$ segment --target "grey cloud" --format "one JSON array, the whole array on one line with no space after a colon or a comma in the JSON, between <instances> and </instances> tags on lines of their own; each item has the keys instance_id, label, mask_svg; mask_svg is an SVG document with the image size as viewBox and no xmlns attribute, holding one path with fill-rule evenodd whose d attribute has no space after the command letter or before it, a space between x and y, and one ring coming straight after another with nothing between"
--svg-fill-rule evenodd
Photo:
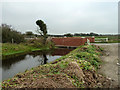
<instances>
[{"instance_id":1,"label":"grey cloud","mask_svg":"<svg viewBox=\"0 0 120 90\"><path fill-rule=\"evenodd\" d=\"M29 30L35 32L37 26L36 26L35 22L37 19L41 19L44 20L47 25L49 33L54 34L61 34L69 32L73 33L78 32L89 32L91 31L99 33L117 33L118 29L117 31L117 2L92 2L80 3L72 1L73 2L67 2L61 1L63 2L33 2L35 3L29 2L25 3L27 2L18 3L20 2L15 3L11 2L7 3L3 3L3 23L11 24L14 28L22 32L25 32Z\"/></svg>"}]
</instances>

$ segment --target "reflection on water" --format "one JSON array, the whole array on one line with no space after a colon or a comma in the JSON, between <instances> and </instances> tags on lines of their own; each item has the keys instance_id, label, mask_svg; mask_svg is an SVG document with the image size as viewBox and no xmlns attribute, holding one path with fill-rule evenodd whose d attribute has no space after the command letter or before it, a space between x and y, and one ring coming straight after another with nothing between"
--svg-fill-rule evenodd
<instances>
[{"instance_id":1,"label":"reflection on water","mask_svg":"<svg viewBox=\"0 0 120 90\"><path fill-rule=\"evenodd\" d=\"M2 67L0 67L1 70L2 68L2 79L4 80L12 77L18 73L20 72L24 72L24 71L32 68L33 67L34 67L45 64L51 62L60 57L67 54L68 53L74 49L56 49L54 50L50 50L49 52L47 51L42 51L32 52L28 54L27 54L17 57L6 60L3 60L2 63Z\"/></svg>"},{"instance_id":2,"label":"reflection on water","mask_svg":"<svg viewBox=\"0 0 120 90\"><path fill-rule=\"evenodd\" d=\"M11 64L14 64L25 59L26 55L21 55L23 56L12 58L7 60L3 60L2 63L2 68L4 68L4 70L11 69L9 68L13 65Z\"/></svg>"},{"instance_id":3,"label":"reflection on water","mask_svg":"<svg viewBox=\"0 0 120 90\"><path fill-rule=\"evenodd\" d=\"M57 50L56 48L52 54L52 56L57 56L55 55L62 56L68 54L69 52L73 50L73 49L62 48L58 48Z\"/></svg>"}]
</instances>

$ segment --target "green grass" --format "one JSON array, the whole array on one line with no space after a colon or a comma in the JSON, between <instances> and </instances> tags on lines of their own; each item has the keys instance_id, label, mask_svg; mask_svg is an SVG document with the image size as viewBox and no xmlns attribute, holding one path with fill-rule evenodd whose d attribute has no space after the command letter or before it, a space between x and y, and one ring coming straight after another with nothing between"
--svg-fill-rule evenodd
<instances>
[{"instance_id":1,"label":"green grass","mask_svg":"<svg viewBox=\"0 0 120 90\"><path fill-rule=\"evenodd\" d=\"M95 40L102 38L108 38L108 42L107 43L120 43L120 36L115 35L117 36L114 35L113 36L111 35L107 35L105 36L95 36ZM95 42L98 43L105 43L107 42L102 41L104 42Z\"/></svg>"},{"instance_id":2,"label":"green grass","mask_svg":"<svg viewBox=\"0 0 120 90\"><path fill-rule=\"evenodd\" d=\"M2 46L2 54L3 58L11 55L23 53L33 51L45 50L49 50L49 48L47 47L42 47L38 48L27 45L23 44L15 44L7 43L3 43Z\"/></svg>"},{"instance_id":3,"label":"green grass","mask_svg":"<svg viewBox=\"0 0 120 90\"><path fill-rule=\"evenodd\" d=\"M9 55L17 53L26 52L24 51L29 51L30 49L31 48L22 44L15 44L5 43L3 44L2 45L2 55Z\"/></svg>"},{"instance_id":4,"label":"green grass","mask_svg":"<svg viewBox=\"0 0 120 90\"><path fill-rule=\"evenodd\" d=\"M82 45L84 46L80 46L76 49L72 51L68 54L57 59L53 62L50 63L57 63L62 61L63 60L68 59L66 58L72 59L76 59L77 62L82 64L80 64L80 65L82 69L89 70L92 68L93 65L96 71L101 63L101 61L99 57L99 56L103 54L101 53L103 50L104 49L98 46L90 45Z\"/></svg>"}]
</instances>

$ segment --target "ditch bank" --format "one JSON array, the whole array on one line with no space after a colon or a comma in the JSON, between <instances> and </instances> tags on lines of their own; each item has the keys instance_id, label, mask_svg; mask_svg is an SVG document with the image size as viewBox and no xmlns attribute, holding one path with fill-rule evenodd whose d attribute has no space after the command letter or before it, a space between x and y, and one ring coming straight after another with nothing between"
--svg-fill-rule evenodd
<instances>
[{"instance_id":1,"label":"ditch bank","mask_svg":"<svg viewBox=\"0 0 120 90\"><path fill-rule=\"evenodd\" d=\"M102 55L102 50L99 46L91 45L84 45L86 46L81 46L76 49L72 51L68 54L54 61L54 62L36 67L29 70L27 70L23 73L20 73L16 75L12 78L4 81L2 83L2 88L99 88L109 88L111 84L109 79L97 73L97 69L98 69L101 63L100 55Z\"/></svg>"},{"instance_id":2,"label":"ditch bank","mask_svg":"<svg viewBox=\"0 0 120 90\"><path fill-rule=\"evenodd\" d=\"M16 57L23 55L24 55L31 52L38 51L50 50L52 48L46 47L44 47L38 48L23 44L15 44L7 43L3 43L2 46L2 60L4 60Z\"/></svg>"},{"instance_id":3,"label":"ditch bank","mask_svg":"<svg viewBox=\"0 0 120 90\"><path fill-rule=\"evenodd\" d=\"M8 55L2 55L2 60L5 60L13 58L27 54L33 52L42 51L46 51L51 49L49 48L43 48L45 49L37 48L39 49L34 49L26 51L22 51L11 53Z\"/></svg>"}]
</instances>

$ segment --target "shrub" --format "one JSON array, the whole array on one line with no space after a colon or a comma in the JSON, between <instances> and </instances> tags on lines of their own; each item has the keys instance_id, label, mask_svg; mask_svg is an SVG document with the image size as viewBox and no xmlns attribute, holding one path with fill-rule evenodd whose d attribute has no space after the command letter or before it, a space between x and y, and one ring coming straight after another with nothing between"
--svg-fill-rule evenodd
<instances>
[{"instance_id":1,"label":"shrub","mask_svg":"<svg viewBox=\"0 0 120 90\"><path fill-rule=\"evenodd\" d=\"M38 48L41 47L45 46L42 44L42 40L40 39L31 39L26 41L26 45L27 45Z\"/></svg>"},{"instance_id":2,"label":"shrub","mask_svg":"<svg viewBox=\"0 0 120 90\"><path fill-rule=\"evenodd\" d=\"M22 34L19 32L11 28L11 26L6 24L2 24L2 26L0 26L1 29L2 27L1 31L2 29L2 42L5 43L9 42L10 43L12 42L12 38L14 43L19 43L24 42L24 38Z\"/></svg>"},{"instance_id":3,"label":"shrub","mask_svg":"<svg viewBox=\"0 0 120 90\"><path fill-rule=\"evenodd\" d=\"M40 47L40 48L44 47L53 48L55 47L54 43L52 41L48 40L47 41L45 45L43 43L43 38L38 38L40 39L34 39L28 40L26 41L26 45L27 45L38 48Z\"/></svg>"}]
</instances>

